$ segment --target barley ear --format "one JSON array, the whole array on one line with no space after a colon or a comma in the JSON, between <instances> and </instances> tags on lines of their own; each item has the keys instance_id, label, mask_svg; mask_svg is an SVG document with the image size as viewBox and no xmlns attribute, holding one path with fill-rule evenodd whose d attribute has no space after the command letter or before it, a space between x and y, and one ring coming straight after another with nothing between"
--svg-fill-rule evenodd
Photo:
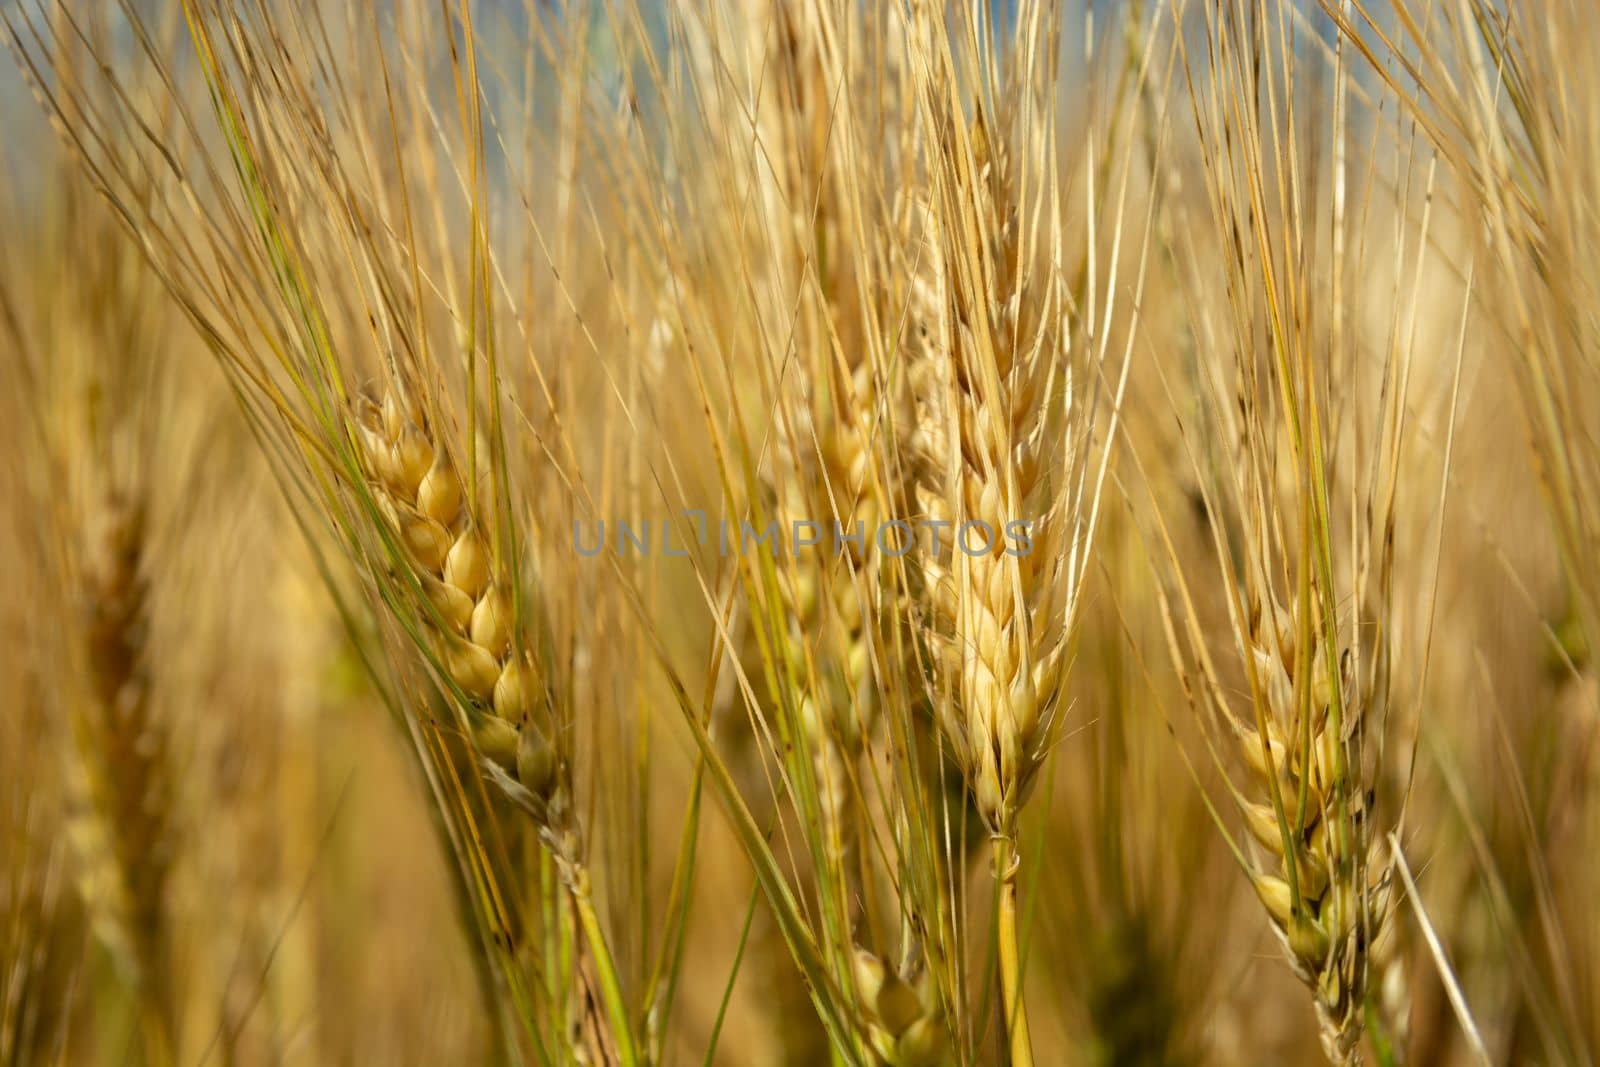
<instances>
[{"instance_id":1,"label":"barley ear","mask_svg":"<svg viewBox=\"0 0 1600 1067\"><path fill-rule=\"evenodd\" d=\"M146 645L149 600L142 568L146 536L142 509L135 503L113 495L106 502L82 582L82 638L88 685L73 720L78 757L75 766L79 797L70 831L80 862L80 884L98 933L126 968L138 993L147 1061L169 1063L173 1054L168 950L167 886L174 848L173 776L167 727L152 703Z\"/></svg>"}]
</instances>

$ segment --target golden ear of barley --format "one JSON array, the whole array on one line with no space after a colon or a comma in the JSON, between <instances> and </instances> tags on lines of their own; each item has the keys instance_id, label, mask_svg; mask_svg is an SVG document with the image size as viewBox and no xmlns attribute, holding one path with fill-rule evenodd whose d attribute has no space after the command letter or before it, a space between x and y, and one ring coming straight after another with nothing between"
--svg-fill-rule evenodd
<instances>
[{"instance_id":1,"label":"golden ear of barley","mask_svg":"<svg viewBox=\"0 0 1600 1067\"><path fill-rule=\"evenodd\" d=\"M1371 882L1369 872L1376 867L1367 789L1360 783L1359 737L1368 699L1349 668L1349 656L1335 653L1333 669L1320 624L1301 630L1295 626L1296 611L1270 599L1253 613L1249 648L1266 708L1267 745L1255 729L1241 730L1242 751L1263 804L1242 798L1240 806L1261 862L1252 874L1253 887L1272 919L1293 969L1313 992L1323 1045L1331 1063L1354 1062L1357 1058L1368 984L1374 965L1372 946L1383 935L1386 916L1384 881ZM1329 670L1339 670L1340 716L1329 715L1335 689ZM1312 648L1296 648L1297 633L1310 632ZM1340 721L1345 737L1336 736L1331 725Z\"/></svg>"},{"instance_id":2,"label":"golden ear of barley","mask_svg":"<svg viewBox=\"0 0 1600 1067\"><path fill-rule=\"evenodd\" d=\"M861 74L860 65L837 55L835 15L811 3L756 3L748 9L754 60L764 87L757 123L763 154L764 231L774 239L765 257L777 308L794 308L795 361L783 354L773 459L768 484L783 537L790 537L797 523L811 523L819 544L798 550L778 576L789 626L786 643L791 675L805 680L795 700L813 766L824 829L840 856L854 848L853 789L857 761L879 718L882 684L871 668L872 649L883 649L883 550L874 536L886 514L879 461L885 435L908 421L887 410L898 394L887 373L875 369L865 340L873 315L857 282L872 270L869 251L855 249L849 237L863 204L849 177L857 123L873 120L839 84ZM835 555L832 523L845 532L865 531L861 544L840 540Z\"/></svg>"},{"instance_id":3,"label":"golden ear of barley","mask_svg":"<svg viewBox=\"0 0 1600 1067\"><path fill-rule=\"evenodd\" d=\"M417 607L444 675L464 698L475 743L495 781L516 783L539 810L551 803L558 780L558 759L551 741L552 724L544 688L516 619L508 566L495 556L454 462L423 411L397 390L378 399L361 395L354 404L354 421L368 485L416 577L421 596Z\"/></svg>"},{"instance_id":4,"label":"golden ear of barley","mask_svg":"<svg viewBox=\"0 0 1600 1067\"><path fill-rule=\"evenodd\" d=\"M89 692L73 722L80 759L76 765L80 796L70 833L81 859L81 885L101 936L131 970L149 1009L150 1040L161 1042L151 1053L164 1058L170 1032L164 1022L166 1006L166 889L173 854L172 771L166 726L152 707L145 651L148 606L146 584L140 568L145 546L144 516L138 505L114 496L106 505L103 525L83 579L83 639Z\"/></svg>"},{"instance_id":5,"label":"golden ear of barley","mask_svg":"<svg viewBox=\"0 0 1600 1067\"><path fill-rule=\"evenodd\" d=\"M1069 516L1047 501L1043 462L1051 440L1046 392L1065 344L1054 299L1019 260L1019 214L1009 187L1005 164L978 119L969 136L970 153L951 148L945 164L953 189L911 212L913 223L928 236L914 252L916 267L910 286L909 372L917 401L917 430L912 440L918 502L924 520L944 525L940 551L924 565L924 593L933 617L929 630L934 668L951 680L956 700L943 705L940 721L992 831L1006 835L1037 769L1060 687L1070 632L1068 578L1059 528ZM1029 522L1033 545L1024 553L1006 539L1012 522ZM964 227L975 229L985 243L975 258L962 235Z\"/></svg>"},{"instance_id":6,"label":"golden ear of barley","mask_svg":"<svg viewBox=\"0 0 1600 1067\"><path fill-rule=\"evenodd\" d=\"M787 536L798 521L817 524L819 544L798 550L779 578L789 621L788 647L795 673L804 678L808 646L815 659L821 690L798 694L800 721L813 762L825 822L842 855L854 847L854 833L848 813L855 765L877 725L882 692L871 661L874 646L881 651L892 643L881 629L890 620L880 609L886 580L884 551L875 534L885 513L870 474L874 460L870 445L875 389L868 367L858 366L839 391L838 408L823 412L813 437L817 448L781 447L777 454L784 473L779 512ZM840 540L838 555L832 551L835 539L830 522L849 534L863 530L862 543Z\"/></svg>"}]
</instances>

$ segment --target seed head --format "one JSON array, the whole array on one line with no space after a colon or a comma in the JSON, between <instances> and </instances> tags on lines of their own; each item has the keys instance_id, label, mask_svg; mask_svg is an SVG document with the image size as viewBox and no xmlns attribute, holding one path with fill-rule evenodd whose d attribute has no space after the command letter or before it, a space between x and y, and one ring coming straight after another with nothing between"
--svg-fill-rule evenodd
<instances>
[{"instance_id":1,"label":"seed head","mask_svg":"<svg viewBox=\"0 0 1600 1067\"><path fill-rule=\"evenodd\" d=\"M479 533L479 525L456 468L421 409L391 390L380 402L362 396L354 408L355 435L379 512L392 523L405 559L422 593L418 607L430 636L430 645L445 678L465 701L463 709L482 757L517 774L518 782L538 798L548 794L560 765L549 739L548 709L539 698L543 692L521 638L507 569Z\"/></svg>"}]
</instances>

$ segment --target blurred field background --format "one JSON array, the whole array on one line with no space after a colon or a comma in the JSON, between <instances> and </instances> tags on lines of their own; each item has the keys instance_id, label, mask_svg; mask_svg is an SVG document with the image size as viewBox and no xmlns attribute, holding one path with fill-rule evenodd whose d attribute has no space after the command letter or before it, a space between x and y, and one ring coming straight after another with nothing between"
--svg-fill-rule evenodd
<instances>
[{"instance_id":1,"label":"blurred field background","mask_svg":"<svg viewBox=\"0 0 1600 1067\"><path fill-rule=\"evenodd\" d=\"M1594 636L1600 617L1600 155L1600 28L1578 0L1002 2L799 0L337 3L318 0L0 0L0 560L0 1064L1447 1064L1590 1064L1599 1055ZM1042 518L1036 557L847 551L721 553L695 538L687 508L736 523ZM655 530L654 550L581 555L572 537L625 521Z\"/></svg>"}]
</instances>

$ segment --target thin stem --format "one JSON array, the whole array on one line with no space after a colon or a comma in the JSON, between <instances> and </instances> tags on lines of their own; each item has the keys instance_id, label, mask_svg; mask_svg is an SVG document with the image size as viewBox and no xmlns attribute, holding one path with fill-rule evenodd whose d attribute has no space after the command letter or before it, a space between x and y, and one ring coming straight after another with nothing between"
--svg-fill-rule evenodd
<instances>
[{"instance_id":1,"label":"thin stem","mask_svg":"<svg viewBox=\"0 0 1600 1067\"><path fill-rule=\"evenodd\" d=\"M993 840L994 856L994 873L997 881L999 962L1001 975L1003 1005L1012 1067L1032 1067L1034 1063L1021 983L1022 975L1017 927L1018 911L1016 869L1018 858L1014 843L1009 835L996 835Z\"/></svg>"},{"instance_id":2,"label":"thin stem","mask_svg":"<svg viewBox=\"0 0 1600 1067\"><path fill-rule=\"evenodd\" d=\"M568 889L595 965L602 999L608 1015L621 1064L625 1067L638 1067L640 1061L635 1044L631 1025L616 968L593 905L588 868L569 858L557 857L568 866Z\"/></svg>"},{"instance_id":3,"label":"thin stem","mask_svg":"<svg viewBox=\"0 0 1600 1067\"><path fill-rule=\"evenodd\" d=\"M141 1028L144 1041L145 1067L170 1067L176 1062L171 1035L171 1029L163 1008L159 1002L152 999L141 1007L139 1011Z\"/></svg>"}]
</instances>

